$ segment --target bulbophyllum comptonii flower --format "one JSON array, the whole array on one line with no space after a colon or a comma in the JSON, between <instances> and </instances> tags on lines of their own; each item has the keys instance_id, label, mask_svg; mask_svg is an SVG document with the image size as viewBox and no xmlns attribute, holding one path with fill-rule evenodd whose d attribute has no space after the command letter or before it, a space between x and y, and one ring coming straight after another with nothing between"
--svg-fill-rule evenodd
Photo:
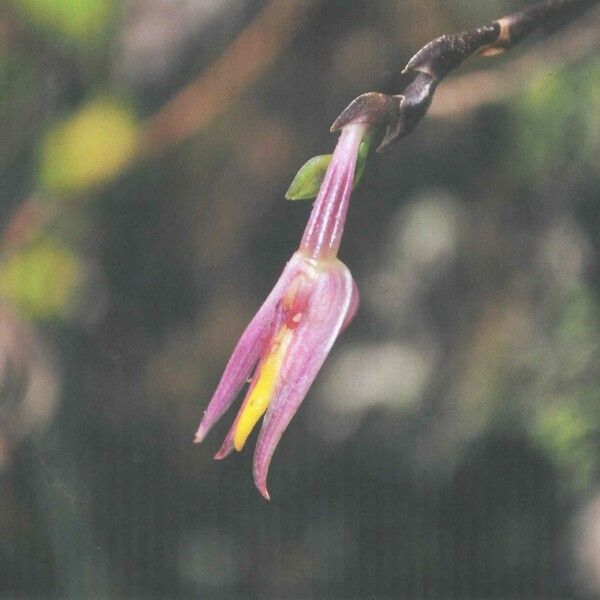
<instances>
[{"instance_id":1,"label":"bulbophyllum comptonii flower","mask_svg":"<svg viewBox=\"0 0 600 600\"><path fill-rule=\"evenodd\" d=\"M349 270L337 257L352 188L358 150L370 127L368 123L352 123L344 126L322 183L299 248L287 264L278 282L242 335L225 369L224 373L201 421L194 442L201 442L215 422L225 413L254 369L245 398L232 426L215 458L222 459L234 449L241 450L254 426L264 416L255 451L253 466L255 484L265 499L269 498L266 482L269 465L278 442L307 393L337 337L353 318L358 307L358 292Z\"/></svg>"}]
</instances>

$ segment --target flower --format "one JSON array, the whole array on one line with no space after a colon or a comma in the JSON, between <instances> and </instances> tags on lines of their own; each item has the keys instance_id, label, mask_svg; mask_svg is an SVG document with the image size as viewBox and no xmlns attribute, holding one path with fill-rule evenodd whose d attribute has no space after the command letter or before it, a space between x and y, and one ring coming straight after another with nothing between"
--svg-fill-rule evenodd
<instances>
[{"instance_id":1,"label":"flower","mask_svg":"<svg viewBox=\"0 0 600 600\"><path fill-rule=\"evenodd\" d=\"M254 369L246 396L232 426L215 458L222 459L234 449L241 450L252 429L264 414L264 419L256 446L253 464L254 481L261 494L269 500L266 482L268 470L275 448L317 375L335 340L355 315L359 301L358 291L349 270L337 257L352 187L358 149L369 128L369 124L353 122L344 126L332 158L322 183L299 248L287 264L278 282L242 335L226 367L220 382L204 414L195 437L195 443L201 442L214 424L230 406Z\"/></svg>"}]
</instances>

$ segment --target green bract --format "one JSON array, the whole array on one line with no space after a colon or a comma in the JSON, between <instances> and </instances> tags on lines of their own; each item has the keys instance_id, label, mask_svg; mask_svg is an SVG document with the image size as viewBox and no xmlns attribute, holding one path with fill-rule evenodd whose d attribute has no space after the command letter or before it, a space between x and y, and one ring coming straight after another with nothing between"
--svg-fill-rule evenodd
<instances>
[{"instance_id":1,"label":"green bract","mask_svg":"<svg viewBox=\"0 0 600 600\"><path fill-rule=\"evenodd\" d=\"M304 200L316 197L332 157L331 153L316 156L308 160L299 170L295 176L284 197L289 200ZM356 169L352 187L356 187L360 180L365 169L366 161L371 145L371 139L365 139L361 144L358 152Z\"/></svg>"},{"instance_id":2,"label":"green bract","mask_svg":"<svg viewBox=\"0 0 600 600\"><path fill-rule=\"evenodd\" d=\"M285 195L286 199L291 200L299 200L310 199L316 196L332 157L332 154L325 154L316 156L308 160L298 171L288 189Z\"/></svg>"}]
</instances>

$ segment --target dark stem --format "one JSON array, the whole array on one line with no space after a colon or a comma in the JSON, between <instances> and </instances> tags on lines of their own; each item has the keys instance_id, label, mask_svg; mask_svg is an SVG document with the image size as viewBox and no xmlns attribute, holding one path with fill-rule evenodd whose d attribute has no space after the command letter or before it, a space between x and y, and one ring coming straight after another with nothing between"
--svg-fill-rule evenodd
<instances>
[{"instance_id":1,"label":"dark stem","mask_svg":"<svg viewBox=\"0 0 600 600\"><path fill-rule=\"evenodd\" d=\"M355 122L361 118L372 123L382 123L387 125L386 133L378 148L379 152L413 130L427 112L437 86L446 75L455 69L466 59L475 54L487 56L496 54L514 46L530 34L537 31L548 32L562 27L591 7L600 3L600 0L545 0L485 25L468 31L440 36L427 44L412 57L402 72L402 81L404 88L400 94L391 96L374 92L369 92L358 97L345 109L332 126L332 132L351 122Z\"/></svg>"}]
</instances>

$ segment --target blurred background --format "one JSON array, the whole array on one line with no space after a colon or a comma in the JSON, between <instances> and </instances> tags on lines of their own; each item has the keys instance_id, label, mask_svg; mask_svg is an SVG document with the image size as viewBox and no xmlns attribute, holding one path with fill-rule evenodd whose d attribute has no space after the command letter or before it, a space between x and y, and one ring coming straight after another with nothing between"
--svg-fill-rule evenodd
<instances>
[{"instance_id":1,"label":"blurred background","mask_svg":"<svg viewBox=\"0 0 600 600\"><path fill-rule=\"evenodd\" d=\"M193 433L238 337L299 242L311 202L288 202L282 197L299 166L313 155L331 151L336 139L327 128L352 98L368 90L397 91L400 69L417 49L439 34L474 27L528 4L518 0L2 0L0 11L0 598L291 598L588 599L600 597L600 16L598 9L548 39L530 41L498 58L476 58L441 85L429 115L413 134L384 155L373 155L352 201L340 258L351 268L363 296L359 315L337 344L274 456L268 504L254 488L251 475L252 441L244 452L218 464L212 460L233 417L230 412L201 446L192 445Z\"/></svg>"}]
</instances>

